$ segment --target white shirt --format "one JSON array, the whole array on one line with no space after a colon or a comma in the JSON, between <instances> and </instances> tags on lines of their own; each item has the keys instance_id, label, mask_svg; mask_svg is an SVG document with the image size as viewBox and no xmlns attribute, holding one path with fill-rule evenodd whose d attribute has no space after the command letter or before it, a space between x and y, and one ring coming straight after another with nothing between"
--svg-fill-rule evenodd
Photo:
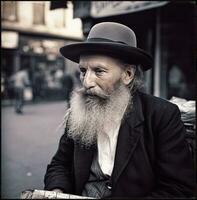
<instances>
[{"instance_id":1,"label":"white shirt","mask_svg":"<svg viewBox=\"0 0 197 200\"><path fill-rule=\"evenodd\" d=\"M111 176L114 164L116 148L117 144L117 140L120 126L120 122L116 127L109 129L111 130L106 133L108 134L102 134L98 135L97 148L98 146L98 161L101 169L103 173L108 175Z\"/></svg>"},{"instance_id":2,"label":"white shirt","mask_svg":"<svg viewBox=\"0 0 197 200\"><path fill-rule=\"evenodd\" d=\"M13 80L14 82L14 86L18 88L24 88L28 83L29 85L29 80L27 71L23 70L22 70L20 71L19 71L15 74L12 76L10 80Z\"/></svg>"}]
</instances>

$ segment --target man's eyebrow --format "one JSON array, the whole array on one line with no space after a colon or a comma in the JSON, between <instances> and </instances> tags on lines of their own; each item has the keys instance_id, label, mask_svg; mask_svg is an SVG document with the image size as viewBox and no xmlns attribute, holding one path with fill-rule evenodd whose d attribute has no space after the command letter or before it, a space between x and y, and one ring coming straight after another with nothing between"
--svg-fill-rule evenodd
<instances>
[{"instance_id":1,"label":"man's eyebrow","mask_svg":"<svg viewBox=\"0 0 197 200\"><path fill-rule=\"evenodd\" d=\"M77 66L80 68L86 68L86 67L80 64Z\"/></svg>"},{"instance_id":2,"label":"man's eyebrow","mask_svg":"<svg viewBox=\"0 0 197 200\"><path fill-rule=\"evenodd\" d=\"M92 66L94 69L99 68L106 70L108 70L107 66L100 64L96 64L98 65Z\"/></svg>"},{"instance_id":3,"label":"man's eyebrow","mask_svg":"<svg viewBox=\"0 0 197 200\"><path fill-rule=\"evenodd\" d=\"M94 68L92 69L101 68L104 70L108 70L107 66L100 64L96 64L95 65L91 65L88 67ZM88 66L84 66L80 64L77 66L80 68L87 68Z\"/></svg>"}]
</instances>

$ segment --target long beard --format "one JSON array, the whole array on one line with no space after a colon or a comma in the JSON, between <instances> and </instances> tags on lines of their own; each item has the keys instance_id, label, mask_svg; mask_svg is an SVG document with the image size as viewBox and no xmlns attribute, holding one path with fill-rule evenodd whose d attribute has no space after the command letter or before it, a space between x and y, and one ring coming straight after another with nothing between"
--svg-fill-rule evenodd
<instances>
[{"instance_id":1,"label":"long beard","mask_svg":"<svg viewBox=\"0 0 197 200\"><path fill-rule=\"evenodd\" d=\"M83 89L74 91L71 97L70 104L71 105L70 110L70 114L68 120L67 126L68 130L68 137L72 138L75 141L87 147L91 146L96 144L97 138L99 134L106 134L106 132L115 126L122 121L125 113L127 106L131 105L131 101L132 97L128 88L122 84L120 82L117 88L113 91L111 95L106 98L101 98L95 95L91 96L92 95L87 95Z\"/></svg>"}]
</instances>

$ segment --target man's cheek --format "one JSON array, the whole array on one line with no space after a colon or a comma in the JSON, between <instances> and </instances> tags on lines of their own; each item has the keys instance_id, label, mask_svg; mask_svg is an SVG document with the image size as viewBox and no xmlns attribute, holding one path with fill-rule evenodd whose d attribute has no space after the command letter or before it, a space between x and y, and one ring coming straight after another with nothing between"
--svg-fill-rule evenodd
<instances>
[{"instance_id":1,"label":"man's cheek","mask_svg":"<svg viewBox=\"0 0 197 200\"><path fill-rule=\"evenodd\" d=\"M104 91L106 94L111 95L115 88L111 86L112 87L107 87Z\"/></svg>"}]
</instances>

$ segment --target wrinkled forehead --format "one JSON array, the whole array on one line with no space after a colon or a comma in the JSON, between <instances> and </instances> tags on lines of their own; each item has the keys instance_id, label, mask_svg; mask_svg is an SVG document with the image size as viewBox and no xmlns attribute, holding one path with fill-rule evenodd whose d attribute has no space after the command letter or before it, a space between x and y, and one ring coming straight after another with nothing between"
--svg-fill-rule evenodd
<instances>
[{"instance_id":1,"label":"wrinkled forehead","mask_svg":"<svg viewBox=\"0 0 197 200\"><path fill-rule=\"evenodd\" d=\"M82 65L87 65L87 66L96 64L97 65L101 64L99 65L113 66L117 66L122 67L124 64L125 63L121 60L110 55L98 54L91 53L87 54L84 54L80 56L80 59L79 64Z\"/></svg>"}]
</instances>

